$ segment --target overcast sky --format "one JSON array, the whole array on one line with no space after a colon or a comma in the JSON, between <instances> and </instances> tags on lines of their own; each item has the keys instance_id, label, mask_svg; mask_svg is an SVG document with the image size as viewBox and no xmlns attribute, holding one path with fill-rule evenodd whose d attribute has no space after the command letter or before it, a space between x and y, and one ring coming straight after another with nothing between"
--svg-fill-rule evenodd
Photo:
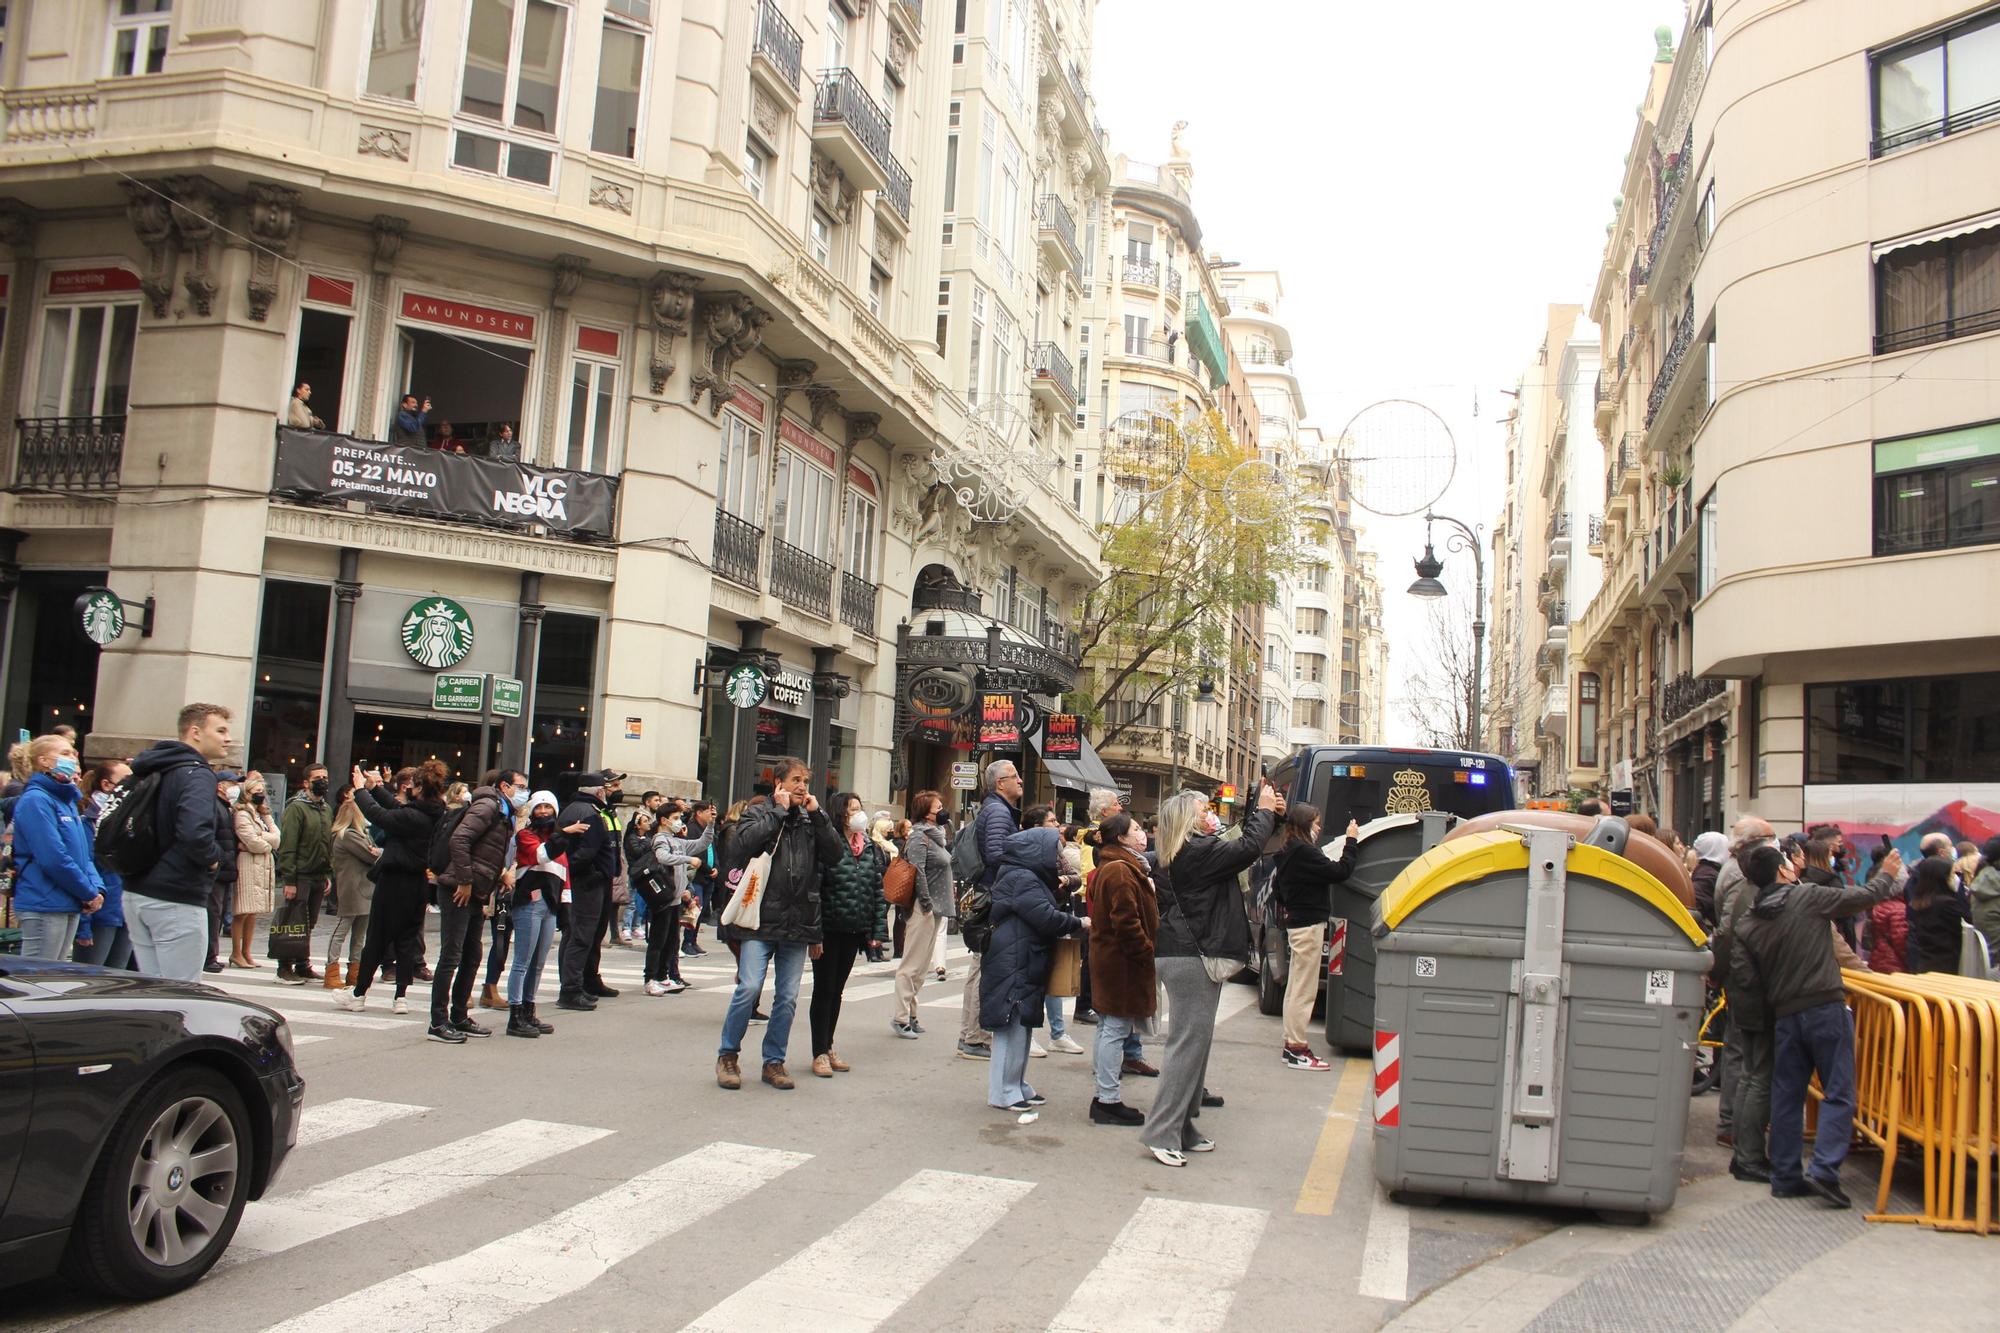
<instances>
[{"instance_id":1,"label":"overcast sky","mask_svg":"<svg viewBox=\"0 0 2000 1333\"><path fill-rule=\"evenodd\" d=\"M1549 303L1587 303L1654 53L1654 28L1685 24L1684 0L1451 0L1443 5L1384 5L1346 0L1100 0L1090 81L1114 149L1140 161L1166 161L1173 122L1184 120L1205 247L1247 267L1279 269L1309 420L1333 438L1359 410L1384 397L1412 397L1436 410L1456 437L1456 478L1435 509L1490 529L1503 491L1505 396L1537 351ZM1423 541L1423 522L1355 515L1379 555L1394 686L1421 667L1427 633L1423 602L1404 595ZM1444 579L1470 619L1471 559L1448 555ZM1386 719L1391 743L1415 739L1394 691Z\"/></svg>"}]
</instances>

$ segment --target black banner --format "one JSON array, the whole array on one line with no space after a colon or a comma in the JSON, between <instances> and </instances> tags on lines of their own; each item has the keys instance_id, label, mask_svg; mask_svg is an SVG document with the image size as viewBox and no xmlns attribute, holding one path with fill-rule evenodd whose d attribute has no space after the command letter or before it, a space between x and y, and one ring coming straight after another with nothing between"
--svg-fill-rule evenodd
<instances>
[{"instance_id":1,"label":"black banner","mask_svg":"<svg viewBox=\"0 0 2000 1333\"><path fill-rule=\"evenodd\" d=\"M421 448L398 447L336 434L279 427L272 492L276 495L306 500L363 500L376 510L448 518L484 525L523 529L541 526L551 535L605 538L613 537L617 478L597 474L548 468Z\"/></svg>"}]
</instances>

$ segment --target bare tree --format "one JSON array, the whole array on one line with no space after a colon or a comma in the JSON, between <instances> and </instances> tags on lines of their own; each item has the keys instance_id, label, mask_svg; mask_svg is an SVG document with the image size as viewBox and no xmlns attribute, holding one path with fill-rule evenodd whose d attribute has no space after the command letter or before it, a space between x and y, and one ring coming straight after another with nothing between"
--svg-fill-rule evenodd
<instances>
[{"instance_id":1,"label":"bare tree","mask_svg":"<svg viewBox=\"0 0 2000 1333\"><path fill-rule=\"evenodd\" d=\"M1452 601L1440 600L1429 606L1429 631L1424 656L1409 680L1409 692L1404 701L1405 718L1416 728L1423 744L1446 749L1481 750L1479 728L1473 714L1474 656L1470 617Z\"/></svg>"}]
</instances>

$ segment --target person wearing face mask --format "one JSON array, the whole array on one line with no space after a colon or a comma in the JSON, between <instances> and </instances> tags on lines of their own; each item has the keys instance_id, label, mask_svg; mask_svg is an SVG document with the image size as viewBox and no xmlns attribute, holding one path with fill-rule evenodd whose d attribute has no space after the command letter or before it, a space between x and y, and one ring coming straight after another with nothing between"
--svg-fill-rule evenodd
<instances>
[{"instance_id":1,"label":"person wearing face mask","mask_svg":"<svg viewBox=\"0 0 2000 1333\"><path fill-rule=\"evenodd\" d=\"M75 961L120 970L128 969L133 951L123 912L123 891L121 877L99 866L105 901L96 912L80 919ZM112 790L131 772L127 762L113 758L85 772L79 791L79 814L93 835ZM215 944L211 941L209 956L213 957ZM87 946L83 939L85 932L91 937ZM220 968L204 968L211 972Z\"/></svg>"},{"instance_id":2,"label":"person wearing face mask","mask_svg":"<svg viewBox=\"0 0 2000 1333\"><path fill-rule=\"evenodd\" d=\"M680 975L679 964L683 911L696 902L691 887L691 867L704 860L714 838L714 808L704 802L704 815L695 819L693 829L677 806L662 806L663 819L646 852L662 876L648 905L651 915L647 938L645 973L647 994L655 996L682 993L689 988Z\"/></svg>"},{"instance_id":3,"label":"person wearing face mask","mask_svg":"<svg viewBox=\"0 0 2000 1333\"><path fill-rule=\"evenodd\" d=\"M78 784L82 769L71 741L58 735L45 735L28 742L27 756L30 775L13 809L14 902L22 933L22 956L67 962L71 958L82 914L97 912L105 903L102 879L95 864L90 833L78 810Z\"/></svg>"},{"instance_id":4,"label":"person wearing face mask","mask_svg":"<svg viewBox=\"0 0 2000 1333\"><path fill-rule=\"evenodd\" d=\"M366 994L385 959L394 954L396 962L394 1012L407 1013L406 992L418 973L429 888L428 861L431 836L445 812L442 797L449 775L441 762L433 758L416 767L399 770L390 781L399 798L391 802L381 790L386 780L380 771L366 775L357 765L352 772L355 802L370 823L384 832L383 851L374 871L375 885L359 973L350 991L336 992L336 1004L355 1013L365 1009Z\"/></svg>"},{"instance_id":5,"label":"person wearing face mask","mask_svg":"<svg viewBox=\"0 0 2000 1333\"><path fill-rule=\"evenodd\" d=\"M345 786L337 796L333 826L334 838L333 850L336 922L329 943L325 969L328 982L339 989L358 981L362 947L374 891L371 875L382 852L367 832L366 823L354 798L352 786ZM342 944L347 945L347 959L344 968L341 959Z\"/></svg>"},{"instance_id":6,"label":"person wearing face mask","mask_svg":"<svg viewBox=\"0 0 2000 1333\"><path fill-rule=\"evenodd\" d=\"M240 940L246 961L255 942L258 919L273 912L277 879L277 859L281 838L280 827L269 811L264 778L257 772L227 784L235 793L230 814L228 842L233 844L235 865L232 940ZM282 962L275 980L287 984L303 984L305 978L288 973ZM306 957L310 956L310 935L306 936Z\"/></svg>"},{"instance_id":7,"label":"person wearing face mask","mask_svg":"<svg viewBox=\"0 0 2000 1333\"><path fill-rule=\"evenodd\" d=\"M224 769L216 774L216 799L218 806L216 837L219 855L213 876L213 888L208 901L208 960L202 965L205 974L224 970L217 959L224 920L229 922L233 965L237 938L236 932L237 844L234 829L235 808L241 794L242 774Z\"/></svg>"},{"instance_id":8,"label":"person wearing face mask","mask_svg":"<svg viewBox=\"0 0 2000 1333\"><path fill-rule=\"evenodd\" d=\"M485 981L479 1007L492 1010L507 1009L503 996L504 978L508 971L512 938L511 884L508 892L496 892L486 901L484 912L490 923L490 944L487 950ZM523 776L518 784L508 791L505 816L510 828L507 868L510 872L514 869L514 850L512 844L527 813L531 793ZM489 770L482 781L483 786L498 787L502 771Z\"/></svg>"},{"instance_id":9,"label":"person wearing face mask","mask_svg":"<svg viewBox=\"0 0 2000 1333\"><path fill-rule=\"evenodd\" d=\"M558 804L552 791L535 791L529 795L525 822L520 825L514 840L514 883L509 911L513 921L513 961L508 973L506 996L509 1008L508 1037L535 1038L555 1032L554 1026L539 1019L536 1008L538 987L556 927L555 907L569 875L566 857L551 853L548 843L557 831Z\"/></svg>"},{"instance_id":10,"label":"person wearing face mask","mask_svg":"<svg viewBox=\"0 0 2000 1333\"><path fill-rule=\"evenodd\" d=\"M436 877L440 949L432 983L429 1037L448 1044L462 1044L467 1037L489 1037L492 1030L470 1018L468 1006L481 958L486 904L499 889L512 890L513 814L526 807L532 792L524 773L504 769L470 792L466 809L449 835L450 859L446 869Z\"/></svg>"},{"instance_id":11,"label":"person wearing face mask","mask_svg":"<svg viewBox=\"0 0 2000 1333\"><path fill-rule=\"evenodd\" d=\"M1324 1073L1332 1067L1312 1051L1307 1039L1307 1027L1318 991L1322 948L1330 912L1330 888L1350 876L1360 829L1351 818L1345 831L1342 855L1337 860L1328 858L1321 849L1322 823L1318 809L1300 802L1286 809L1282 844L1273 873L1273 893L1283 913L1289 949L1289 965L1283 1009L1283 1063L1290 1068Z\"/></svg>"},{"instance_id":12,"label":"person wearing face mask","mask_svg":"<svg viewBox=\"0 0 2000 1333\"><path fill-rule=\"evenodd\" d=\"M332 812L328 801L329 781L325 765L311 764L305 769L303 790L288 802L282 815L278 868L283 898L288 902L304 899L308 941L317 922L318 911L332 878ZM295 985L320 978L310 966L309 957L304 961L279 964L276 980Z\"/></svg>"},{"instance_id":13,"label":"person wearing face mask","mask_svg":"<svg viewBox=\"0 0 2000 1333\"><path fill-rule=\"evenodd\" d=\"M905 853L917 877L909 922L905 932L904 954L895 975L896 1009L890 1025L894 1036L915 1040L925 1032L918 1018L918 998L934 954L936 942L957 911L948 839L944 827L944 799L936 790L917 791L909 803L910 830Z\"/></svg>"},{"instance_id":14,"label":"person wearing face mask","mask_svg":"<svg viewBox=\"0 0 2000 1333\"><path fill-rule=\"evenodd\" d=\"M1149 840L1143 827L1123 811L1106 816L1098 826L1095 860L1086 897L1086 913L1090 921L1089 948L1097 1022L1094 1044L1095 1091L1088 1114L1092 1124L1136 1126L1144 1122L1144 1113L1122 1101L1122 1075L1127 1043L1137 1024L1154 1016L1158 1002L1154 951L1160 912L1145 854Z\"/></svg>"},{"instance_id":15,"label":"person wearing face mask","mask_svg":"<svg viewBox=\"0 0 2000 1333\"><path fill-rule=\"evenodd\" d=\"M814 987L809 1010L813 1049L812 1073L825 1079L850 1068L832 1045L841 1011L842 990L862 949L873 951L887 938L887 910L881 883L890 859L868 835L870 819L858 794L837 792L832 801L833 821L844 835L840 857L826 870L822 883L822 952L812 960Z\"/></svg>"}]
</instances>

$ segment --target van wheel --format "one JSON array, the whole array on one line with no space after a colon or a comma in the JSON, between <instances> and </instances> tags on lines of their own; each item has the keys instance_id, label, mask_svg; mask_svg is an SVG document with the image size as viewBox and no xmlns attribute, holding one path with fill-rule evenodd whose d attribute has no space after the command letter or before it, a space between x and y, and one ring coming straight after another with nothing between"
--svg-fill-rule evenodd
<instances>
[{"instance_id":1,"label":"van wheel","mask_svg":"<svg viewBox=\"0 0 2000 1333\"><path fill-rule=\"evenodd\" d=\"M251 1130L240 1094L223 1076L202 1066L186 1065L171 1069L142 1092L125 1111L90 1173L72 1231L63 1269L71 1279L124 1300L150 1300L190 1287L220 1258L238 1226L251 1184Z\"/></svg>"}]
</instances>

